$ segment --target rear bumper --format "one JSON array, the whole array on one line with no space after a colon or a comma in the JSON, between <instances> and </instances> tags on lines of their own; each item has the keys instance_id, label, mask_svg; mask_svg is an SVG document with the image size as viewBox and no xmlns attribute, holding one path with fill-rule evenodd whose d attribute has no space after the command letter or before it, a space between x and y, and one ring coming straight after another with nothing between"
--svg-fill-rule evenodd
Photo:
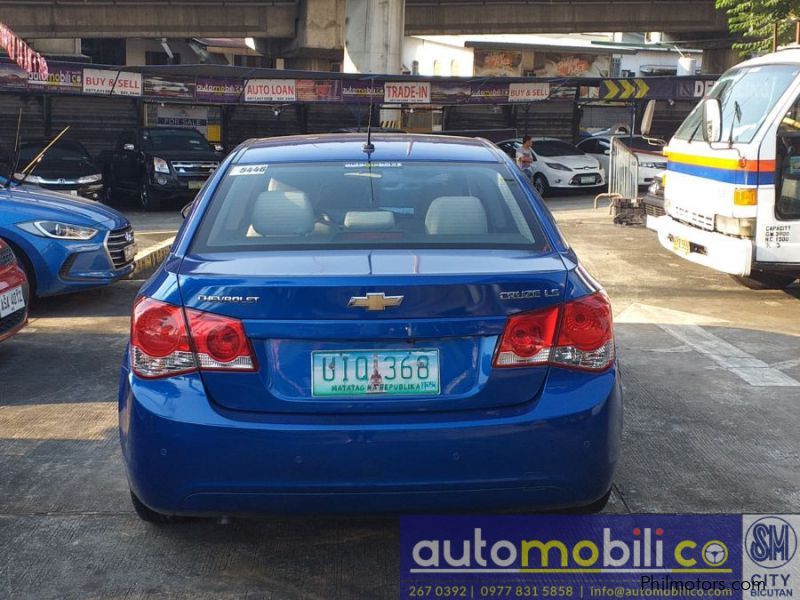
<instances>
[{"instance_id":1,"label":"rear bumper","mask_svg":"<svg viewBox=\"0 0 800 600\"><path fill-rule=\"evenodd\" d=\"M711 231L704 230L678 222L667 215L656 218L648 217L647 226L657 232L659 240L663 247L673 253L692 262L723 272L739 276L745 276L750 275L753 257L753 244L752 240L738 238ZM680 254L675 251L674 239L688 240L691 250L688 254Z\"/></svg>"},{"instance_id":2,"label":"rear bumper","mask_svg":"<svg viewBox=\"0 0 800 600\"><path fill-rule=\"evenodd\" d=\"M163 513L199 515L275 512L386 512L521 507L555 508L588 504L601 497L610 487L619 450L622 422L622 399L616 368L601 375L577 374L553 369L544 390L536 400L511 409L424 415L283 416L219 411L209 404L197 374L146 382L134 377L123 366L120 390L120 437L131 488L146 505Z\"/></svg>"}]
</instances>

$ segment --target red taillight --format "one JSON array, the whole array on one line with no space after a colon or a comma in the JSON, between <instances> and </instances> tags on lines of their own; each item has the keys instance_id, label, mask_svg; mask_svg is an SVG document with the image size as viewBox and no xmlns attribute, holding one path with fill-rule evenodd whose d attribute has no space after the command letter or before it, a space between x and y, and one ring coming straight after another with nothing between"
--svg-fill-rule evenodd
<instances>
[{"instance_id":1,"label":"red taillight","mask_svg":"<svg viewBox=\"0 0 800 600\"><path fill-rule=\"evenodd\" d=\"M547 363L555 336L559 312L559 308L555 306L544 310L517 314L509 318L504 331L495 360L495 365L499 367L521 366Z\"/></svg>"},{"instance_id":2,"label":"red taillight","mask_svg":"<svg viewBox=\"0 0 800 600\"><path fill-rule=\"evenodd\" d=\"M198 369L231 370L255 370L255 360L241 322L235 319L194 310L187 309L188 322L181 307L142 296L134 305L131 328L131 356L132 368L137 375L147 378L158 378L191 372Z\"/></svg>"},{"instance_id":3,"label":"red taillight","mask_svg":"<svg viewBox=\"0 0 800 600\"><path fill-rule=\"evenodd\" d=\"M518 314L508 319L495 359L495 367L513 367L550 364L557 366L594 371L604 370L612 364L615 356L611 307L605 293L599 292L565 304L562 310L557 307L535 312ZM559 322L557 341L555 334L556 326Z\"/></svg>"},{"instance_id":4,"label":"red taillight","mask_svg":"<svg viewBox=\"0 0 800 600\"><path fill-rule=\"evenodd\" d=\"M241 321L231 318L191 309L186 309L192 339L194 343L199 366L203 369L224 370L255 370L255 359Z\"/></svg>"}]
</instances>

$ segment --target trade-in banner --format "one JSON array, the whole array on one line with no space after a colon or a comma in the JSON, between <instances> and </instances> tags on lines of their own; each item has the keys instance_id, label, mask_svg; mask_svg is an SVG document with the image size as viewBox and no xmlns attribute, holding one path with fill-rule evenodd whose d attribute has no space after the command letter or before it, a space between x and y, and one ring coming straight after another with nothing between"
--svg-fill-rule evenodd
<instances>
[{"instance_id":1,"label":"trade-in banner","mask_svg":"<svg viewBox=\"0 0 800 600\"><path fill-rule=\"evenodd\" d=\"M800 557L797 552L800 515L609 515L587 516L542 515L534 516L417 516L401 518L401 598L424 600L439 598L492 599L529 599L692 598L792 598L800 594Z\"/></svg>"}]
</instances>

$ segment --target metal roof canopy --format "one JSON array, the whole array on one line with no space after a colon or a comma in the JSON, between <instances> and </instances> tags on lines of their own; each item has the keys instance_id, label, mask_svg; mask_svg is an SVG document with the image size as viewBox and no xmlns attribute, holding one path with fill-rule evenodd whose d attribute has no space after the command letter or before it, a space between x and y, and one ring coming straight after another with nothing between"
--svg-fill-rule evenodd
<instances>
[{"instance_id":1,"label":"metal roof canopy","mask_svg":"<svg viewBox=\"0 0 800 600\"><path fill-rule=\"evenodd\" d=\"M523 105L546 101L567 101L566 97L552 98L552 90L592 87L600 88L599 98L579 98L580 101L618 102L627 101L698 99L696 82L706 84L717 79L716 75L694 76L667 76L632 78L564 77L487 77L483 76L461 77L421 76L393 74L369 74L270 69L207 64L187 65L123 66L51 61L51 71L55 72L60 67L64 69L96 69L140 74L144 77L215 78L222 80L240 80L245 84L250 80L262 79L281 80L305 80L355 82L381 85L388 82L429 82L434 91L438 87L446 93L447 88L470 85L477 91L492 85L545 83L551 86L551 97L546 99L510 100L501 96L481 98L480 102L475 102L475 92L470 93L451 101L440 101L432 98L428 103L385 102L382 94L366 94L356 101L342 98L328 103L355 104L373 103L394 106L407 104L421 107L427 104L443 106L473 103L501 105ZM225 103L205 100L144 95L138 99L182 103L206 104ZM80 94L84 92L75 90L53 89L46 85L28 85L28 93L63 94ZM239 104L302 104L315 102L310 100L244 102L244 92L239 99ZM0 83L0 92L24 93L24 90ZM0 57L0 68L11 63ZM610 95L617 88L619 93ZM96 97L104 94L90 94ZM626 95L629 89L635 90Z\"/></svg>"}]
</instances>

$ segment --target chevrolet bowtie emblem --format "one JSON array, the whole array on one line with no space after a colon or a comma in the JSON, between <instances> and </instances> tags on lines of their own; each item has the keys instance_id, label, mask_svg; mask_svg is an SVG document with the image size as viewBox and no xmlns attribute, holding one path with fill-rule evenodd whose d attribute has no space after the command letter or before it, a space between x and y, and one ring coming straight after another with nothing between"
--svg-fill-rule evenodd
<instances>
[{"instance_id":1,"label":"chevrolet bowtie emblem","mask_svg":"<svg viewBox=\"0 0 800 600\"><path fill-rule=\"evenodd\" d=\"M366 296L356 297L351 297L348 303L348 307L358 307L365 308L370 311L382 311L386 308L400 305L403 300L404 296L387 296L383 293L367 293Z\"/></svg>"}]
</instances>

